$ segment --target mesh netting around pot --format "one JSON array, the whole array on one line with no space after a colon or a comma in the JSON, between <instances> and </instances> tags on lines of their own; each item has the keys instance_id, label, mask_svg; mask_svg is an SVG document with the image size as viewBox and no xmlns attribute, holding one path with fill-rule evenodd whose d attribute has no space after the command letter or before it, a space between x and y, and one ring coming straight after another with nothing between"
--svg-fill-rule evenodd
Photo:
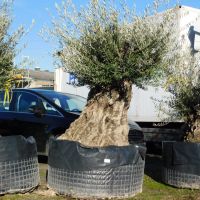
<instances>
[{"instance_id":1,"label":"mesh netting around pot","mask_svg":"<svg viewBox=\"0 0 200 200\"><path fill-rule=\"evenodd\" d=\"M70 195L74 197L85 198L90 197L88 198L97 197L95 198L128 197L133 196L142 191L142 187L144 172L144 167L145 161L144 161L146 149L144 146L135 145L131 145L124 147L119 147L113 146L102 148L89 148L81 146L79 143L70 141L57 140L51 139L50 144L48 163L48 186L53 189L59 194Z\"/></svg>"},{"instance_id":2,"label":"mesh netting around pot","mask_svg":"<svg viewBox=\"0 0 200 200\"><path fill-rule=\"evenodd\" d=\"M0 194L13 193L23 193L34 189L39 183L39 168L37 154L37 150L35 141L33 137L25 138L21 136L9 136L5 137L0 137Z\"/></svg>"},{"instance_id":3,"label":"mesh netting around pot","mask_svg":"<svg viewBox=\"0 0 200 200\"><path fill-rule=\"evenodd\" d=\"M164 142L163 145L163 162L162 179L164 183L180 188L200 189L200 144L198 143L175 142Z\"/></svg>"},{"instance_id":4,"label":"mesh netting around pot","mask_svg":"<svg viewBox=\"0 0 200 200\"><path fill-rule=\"evenodd\" d=\"M200 176L194 174L184 173L176 170L165 168L163 168L163 182L164 182L170 185L180 188L185 188L200 189Z\"/></svg>"}]
</instances>

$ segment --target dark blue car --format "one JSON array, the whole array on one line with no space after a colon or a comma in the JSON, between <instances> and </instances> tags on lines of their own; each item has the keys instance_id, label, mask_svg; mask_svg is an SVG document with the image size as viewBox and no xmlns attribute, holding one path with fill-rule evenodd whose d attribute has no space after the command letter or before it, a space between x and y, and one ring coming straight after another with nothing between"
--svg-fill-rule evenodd
<instances>
[{"instance_id":1,"label":"dark blue car","mask_svg":"<svg viewBox=\"0 0 200 200\"><path fill-rule=\"evenodd\" d=\"M40 155L47 155L48 145L48 139L52 136L58 136L65 132L65 131L75 119L77 119L82 111L86 103L86 99L82 97L74 95L57 92L51 90L35 89L13 89L11 92L9 101L5 101L3 91L0 92L0 135L4 136L11 135L22 135L26 137L32 136L36 139L38 151ZM143 134L141 129L136 123L132 122L130 125L130 130L129 139L132 141L141 141L143 138Z\"/></svg>"}]
</instances>

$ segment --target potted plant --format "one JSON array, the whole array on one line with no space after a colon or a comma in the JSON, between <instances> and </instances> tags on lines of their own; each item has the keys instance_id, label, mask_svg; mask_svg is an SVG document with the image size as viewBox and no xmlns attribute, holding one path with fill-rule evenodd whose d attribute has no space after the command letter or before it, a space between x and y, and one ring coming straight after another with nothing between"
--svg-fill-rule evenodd
<instances>
[{"instance_id":1,"label":"potted plant","mask_svg":"<svg viewBox=\"0 0 200 200\"><path fill-rule=\"evenodd\" d=\"M127 115L128 110L132 96L132 85L134 84L141 88L161 76L163 67L166 66L166 53L169 49L171 39L169 36L171 31L170 18L172 15L167 14L161 16L155 12L159 8L156 0L154 6L146 10L145 15L137 15L134 9L125 4L120 7L113 5L113 1L101 1L91 0L89 5L85 8L75 10L75 6L67 1L60 6L56 5L58 12L59 19L53 19L54 28L50 31L56 38L59 41L60 47L55 54L58 59L60 67L64 67L66 71L74 75L78 80L78 84L86 84L90 89L87 104L84 110L76 121L70 125L69 129L59 138L62 145L76 145L86 157L90 154L85 154L86 148L94 156L96 152L106 152L109 148L108 155L104 154L104 160L101 156L101 162L107 162L107 170L113 170L109 154L110 151L119 158L121 156L120 151L124 152L123 147L129 152L135 152L138 157L139 163L142 163L140 170L144 171L144 154L139 153L141 148L136 145L129 146L128 139L128 135L129 129ZM96 188L96 192L90 190L86 184L77 184L75 188L68 185L65 194L81 197L84 190L88 197L103 197L132 196L141 191L141 180L143 176L133 177L136 173L134 165L134 159L135 155L132 153L132 163L126 162L122 165L120 159L118 167L122 174L123 166L131 164L131 170L130 174L133 178L130 191L126 191L119 187L114 190L116 180L106 176L107 172L97 165L96 169L93 168L84 170L83 174L88 174L82 183L91 181L90 186ZM54 164L56 157L50 158L54 155L50 149L49 160L48 186L60 192L59 187L66 188L66 180L62 181L64 177L59 173L69 173L75 180L82 171L74 169L69 170L68 163L63 156L63 162L67 165L58 169ZM102 175L92 181L88 177L97 173ZM101 181L105 183L109 180L110 186L106 185L98 184ZM102 196L97 192L104 187L106 192L102 192ZM66 151L59 149L65 152L67 158L71 150ZM135 190L134 182L139 183L135 186L140 189ZM59 146L57 141L52 141L55 145ZM73 162L79 165L75 157ZM154 14L154 19L150 16ZM163 20L156 20L159 18ZM123 180L125 180L125 174Z\"/></svg>"},{"instance_id":2,"label":"potted plant","mask_svg":"<svg viewBox=\"0 0 200 200\"><path fill-rule=\"evenodd\" d=\"M39 169L36 143L33 137L25 138L19 135L17 136L10 136L0 137L0 194L13 193L23 193L32 190L39 185L40 178L39 177Z\"/></svg>"},{"instance_id":3,"label":"potted plant","mask_svg":"<svg viewBox=\"0 0 200 200\"><path fill-rule=\"evenodd\" d=\"M13 136L1 137L1 131L5 131L2 127L0 130L0 194L20 192L24 193L33 189L39 184L39 170L37 154L37 150L35 140L31 137L26 139L21 136ZM16 47L20 38L24 35L24 29L21 25L14 33L10 33L10 27L12 22L11 9L12 3L9 1L4 1L4 0L0 2L0 88L5 90L4 102L0 102L5 105L12 97L10 94L11 89L15 86L16 82L21 78L15 74L18 70L14 63L14 59L17 53Z\"/></svg>"},{"instance_id":4,"label":"potted plant","mask_svg":"<svg viewBox=\"0 0 200 200\"><path fill-rule=\"evenodd\" d=\"M183 54L182 59L177 63L176 67L171 69L170 78L171 92L174 94L168 102L169 107L172 108L172 116L184 121L187 125L187 128L185 136L185 141L181 142L163 142L163 181L168 184L178 187L194 188L199 189L200 187L200 142L200 78L199 71L200 67L199 62L199 51L194 54L192 50L186 50Z\"/></svg>"}]
</instances>

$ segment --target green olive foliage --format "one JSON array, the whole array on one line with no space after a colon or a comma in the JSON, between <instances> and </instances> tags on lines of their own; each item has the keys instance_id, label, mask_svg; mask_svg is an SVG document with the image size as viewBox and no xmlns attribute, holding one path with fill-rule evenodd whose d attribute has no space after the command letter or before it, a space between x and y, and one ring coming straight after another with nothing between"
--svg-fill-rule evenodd
<instances>
[{"instance_id":1,"label":"green olive foliage","mask_svg":"<svg viewBox=\"0 0 200 200\"><path fill-rule=\"evenodd\" d=\"M58 18L53 18L53 23L54 27L51 31L58 40L60 45L56 55L59 61L60 66L64 67L66 71L74 74L78 78L79 83L86 84L92 87L103 89L118 88L122 87L123 83L127 81L131 82L137 86L142 87L153 79L161 75L166 65L166 57L170 43L170 36L172 28L172 23L170 23L172 15L167 13L163 15L156 13L160 3L156 0L153 6L148 8L143 14L136 14L136 10L122 2L119 6L114 5L112 0L91 0L89 6L78 9L69 1L63 1L61 5L56 5L58 12Z\"/></svg>"},{"instance_id":2,"label":"green olive foliage","mask_svg":"<svg viewBox=\"0 0 200 200\"><path fill-rule=\"evenodd\" d=\"M10 34L9 31L10 26L12 22L11 11L11 7L12 3L8 1L1 1L0 4L0 89L8 89L12 87L12 84L13 74L16 68L14 64L14 56L15 58L17 52L16 47L20 38L23 34L24 32L23 27L19 27L14 33Z\"/></svg>"},{"instance_id":3,"label":"green olive foliage","mask_svg":"<svg viewBox=\"0 0 200 200\"><path fill-rule=\"evenodd\" d=\"M196 126L200 126L199 122L200 118L200 66L199 62L200 58L200 52L192 53L191 49L187 48L189 49L182 50L182 52L177 60L176 64L172 67L168 69L168 84L171 88L171 92L173 95L167 102L170 108L172 108L170 115L172 120L175 119L183 120L187 123L189 128L188 132L193 134Z\"/></svg>"}]
</instances>

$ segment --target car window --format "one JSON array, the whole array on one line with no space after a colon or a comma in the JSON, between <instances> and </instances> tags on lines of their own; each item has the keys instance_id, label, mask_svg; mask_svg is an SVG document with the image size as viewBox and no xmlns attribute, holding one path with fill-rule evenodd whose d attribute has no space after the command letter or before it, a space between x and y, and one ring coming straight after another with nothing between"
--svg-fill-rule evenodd
<instances>
[{"instance_id":1,"label":"car window","mask_svg":"<svg viewBox=\"0 0 200 200\"><path fill-rule=\"evenodd\" d=\"M75 99L69 98L70 99L66 99L69 111L73 111L78 112L76 111L81 111L82 105L80 101L77 100L79 99Z\"/></svg>"},{"instance_id":2,"label":"car window","mask_svg":"<svg viewBox=\"0 0 200 200\"><path fill-rule=\"evenodd\" d=\"M29 93L23 92L19 93L21 92L18 92L17 99L17 111L20 112L30 112L29 109L32 106L39 106L39 98L38 100L37 96L34 95Z\"/></svg>"},{"instance_id":3,"label":"car window","mask_svg":"<svg viewBox=\"0 0 200 200\"><path fill-rule=\"evenodd\" d=\"M61 107L61 103L59 99L55 97L51 99L53 100L53 102L60 107Z\"/></svg>"},{"instance_id":4,"label":"car window","mask_svg":"<svg viewBox=\"0 0 200 200\"><path fill-rule=\"evenodd\" d=\"M10 95L9 93L9 98L7 99L5 99L5 93L6 92L2 91L0 93L0 111L9 111L10 104L12 97L11 93Z\"/></svg>"},{"instance_id":5,"label":"car window","mask_svg":"<svg viewBox=\"0 0 200 200\"><path fill-rule=\"evenodd\" d=\"M47 102L46 101L42 99L42 103L45 110L45 114L53 115L60 116L61 116L59 112L52 106Z\"/></svg>"},{"instance_id":6,"label":"car window","mask_svg":"<svg viewBox=\"0 0 200 200\"><path fill-rule=\"evenodd\" d=\"M86 99L82 97L74 95L61 93L52 91L40 91L41 94L57 105L66 111L71 112L81 112L86 104Z\"/></svg>"}]
</instances>

